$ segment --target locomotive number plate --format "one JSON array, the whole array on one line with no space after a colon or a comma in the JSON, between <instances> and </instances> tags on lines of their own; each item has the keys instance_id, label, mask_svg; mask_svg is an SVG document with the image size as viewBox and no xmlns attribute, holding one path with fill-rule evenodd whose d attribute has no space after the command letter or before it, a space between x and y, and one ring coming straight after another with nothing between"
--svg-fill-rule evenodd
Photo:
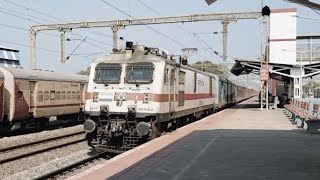
<instances>
[{"instance_id":1,"label":"locomotive number plate","mask_svg":"<svg viewBox=\"0 0 320 180\"><path fill-rule=\"evenodd\" d=\"M153 111L153 108L137 108L137 111L140 112Z\"/></svg>"}]
</instances>

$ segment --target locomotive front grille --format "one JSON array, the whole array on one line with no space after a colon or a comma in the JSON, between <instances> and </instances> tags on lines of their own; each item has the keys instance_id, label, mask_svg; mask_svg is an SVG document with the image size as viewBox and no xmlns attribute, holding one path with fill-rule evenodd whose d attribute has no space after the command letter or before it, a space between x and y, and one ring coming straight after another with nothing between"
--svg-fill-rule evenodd
<instances>
[{"instance_id":1,"label":"locomotive front grille","mask_svg":"<svg viewBox=\"0 0 320 180\"><path fill-rule=\"evenodd\" d=\"M113 151L119 151L124 152L134 148L138 146L138 142L141 138L138 136L134 136L130 137L123 137L122 146L120 148L116 146L100 146L103 147L105 149Z\"/></svg>"}]
</instances>

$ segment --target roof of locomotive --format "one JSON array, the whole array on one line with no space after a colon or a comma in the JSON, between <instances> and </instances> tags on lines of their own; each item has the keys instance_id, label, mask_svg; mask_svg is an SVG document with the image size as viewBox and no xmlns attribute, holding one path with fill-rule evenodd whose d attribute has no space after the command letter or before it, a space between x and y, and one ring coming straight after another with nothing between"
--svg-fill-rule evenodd
<instances>
[{"instance_id":1,"label":"roof of locomotive","mask_svg":"<svg viewBox=\"0 0 320 180\"><path fill-rule=\"evenodd\" d=\"M3 68L11 72L15 78L18 78L32 80L39 80L58 81L77 82L88 82L88 76L83 75L79 75L70 73L65 73L48 71L38 70L33 70L18 68L1 67L0 70L1 72L1 68Z\"/></svg>"},{"instance_id":2,"label":"roof of locomotive","mask_svg":"<svg viewBox=\"0 0 320 180\"><path fill-rule=\"evenodd\" d=\"M166 61L170 63L174 64L175 62L165 58L162 56L149 53L147 55L145 52L145 48L147 48L146 46L140 45L133 45L133 52L131 56L128 56L127 52L126 54L126 48L124 45L118 52L114 52L103 57L97 59L92 62L97 63L105 62L110 63L124 63L143 62L148 62L153 61L151 62L160 61Z\"/></svg>"},{"instance_id":3,"label":"roof of locomotive","mask_svg":"<svg viewBox=\"0 0 320 180\"><path fill-rule=\"evenodd\" d=\"M126 54L126 46L122 47L119 52L114 52L103 57L97 59L92 62L95 63L123 63L144 62L159 62L163 61L169 64L175 65L179 65L181 67L185 69L188 69L196 72L216 78L219 78L219 76L215 74L202 71L196 69L189 66L182 65L177 63L173 60L166 58L163 56L150 53L146 54L146 50L144 49L148 48L148 47L141 45L133 45L133 49L134 51L130 57L129 58Z\"/></svg>"}]
</instances>

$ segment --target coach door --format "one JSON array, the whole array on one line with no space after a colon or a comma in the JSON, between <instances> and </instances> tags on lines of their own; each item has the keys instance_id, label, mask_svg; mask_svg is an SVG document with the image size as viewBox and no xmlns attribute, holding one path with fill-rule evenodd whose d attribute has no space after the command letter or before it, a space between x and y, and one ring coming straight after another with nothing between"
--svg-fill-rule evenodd
<instances>
[{"instance_id":1,"label":"coach door","mask_svg":"<svg viewBox=\"0 0 320 180\"><path fill-rule=\"evenodd\" d=\"M30 104L29 102L30 106L30 110L35 107L35 96L34 98L35 91L34 93L35 89L35 83L37 82L33 81L29 81L30 96L29 98L30 100Z\"/></svg>"},{"instance_id":2,"label":"coach door","mask_svg":"<svg viewBox=\"0 0 320 180\"><path fill-rule=\"evenodd\" d=\"M169 110L170 112L174 112L175 110L175 90L176 92L175 87L175 69L171 69L170 73L169 94L170 94L169 97Z\"/></svg>"},{"instance_id":3,"label":"coach door","mask_svg":"<svg viewBox=\"0 0 320 180\"><path fill-rule=\"evenodd\" d=\"M85 96L84 96L86 92L85 91L85 84L80 84L80 94L76 96L81 96L78 98L80 101L80 106L82 107L84 105L85 101Z\"/></svg>"}]
</instances>

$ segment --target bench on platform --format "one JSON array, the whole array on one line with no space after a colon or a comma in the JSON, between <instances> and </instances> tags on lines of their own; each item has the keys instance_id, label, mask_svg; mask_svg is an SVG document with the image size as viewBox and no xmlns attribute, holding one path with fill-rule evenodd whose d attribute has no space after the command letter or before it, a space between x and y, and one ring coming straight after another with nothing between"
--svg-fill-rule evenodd
<instances>
[{"instance_id":1,"label":"bench on platform","mask_svg":"<svg viewBox=\"0 0 320 180\"><path fill-rule=\"evenodd\" d=\"M288 116L292 119L292 123L298 125L299 127L307 129L308 132L314 132L320 129L320 114L319 116L320 100L318 99L311 99L307 98L301 99L297 99L293 98L289 105L285 105L285 111Z\"/></svg>"}]
</instances>

